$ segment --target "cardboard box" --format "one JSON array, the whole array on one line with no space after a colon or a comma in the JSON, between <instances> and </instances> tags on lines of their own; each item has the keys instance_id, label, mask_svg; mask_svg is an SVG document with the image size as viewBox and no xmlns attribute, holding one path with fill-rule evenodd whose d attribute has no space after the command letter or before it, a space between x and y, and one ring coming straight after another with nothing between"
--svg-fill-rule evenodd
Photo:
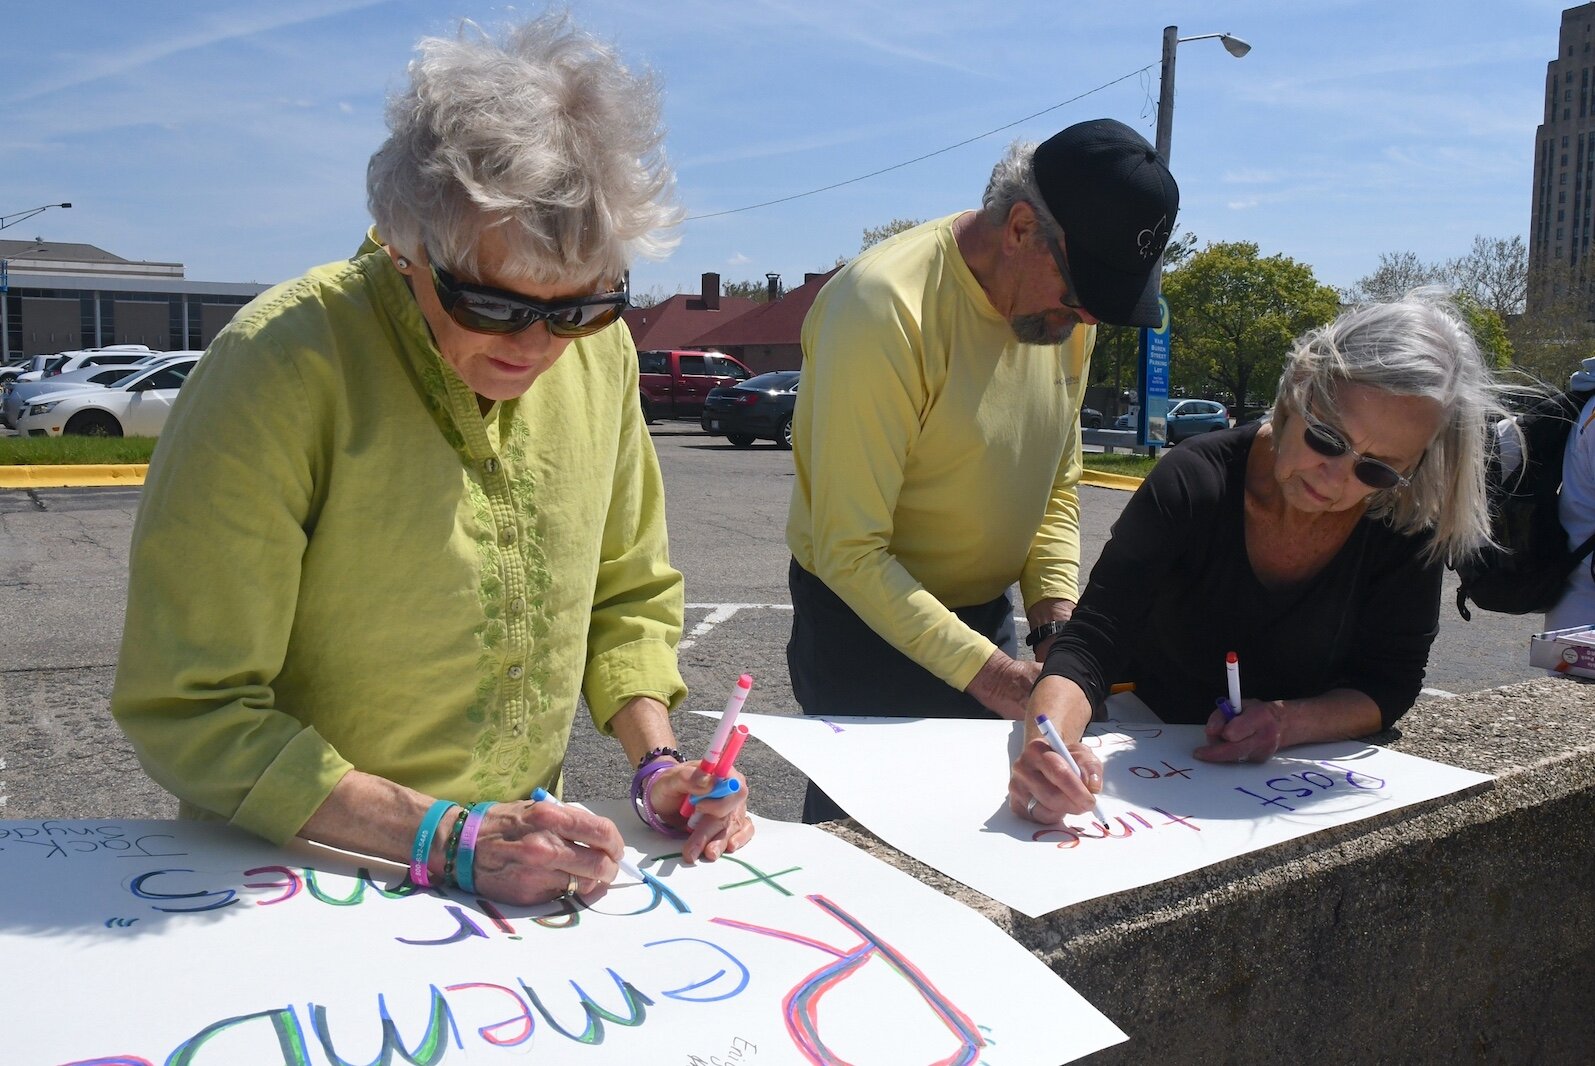
<instances>
[{"instance_id":1,"label":"cardboard box","mask_svg":"<svg viewBox=\"0 0 1595 1066\"><path fill-rule=\"evenodd\" d=\"M1549 631L1533 635L1530 642L1530 664L1555 672L1595 678L1595 624Z\"/></svg>"}]
</instances>

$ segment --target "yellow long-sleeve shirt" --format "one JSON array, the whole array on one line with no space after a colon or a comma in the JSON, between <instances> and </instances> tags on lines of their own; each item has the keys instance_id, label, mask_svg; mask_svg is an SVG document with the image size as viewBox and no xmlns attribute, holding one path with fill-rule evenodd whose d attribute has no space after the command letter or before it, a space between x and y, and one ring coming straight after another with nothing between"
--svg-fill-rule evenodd
<instances>
[{"instance_id":1,"label":"yellow long-sleeve shirt","mask_svg":"<svg viewBox=\"0 0 1595 1066\"><path fill-rule=\"evenodd\" d=\"M292 837L351 766L454 801L515 799L557 781L579 692L601 730L628 697L648 695L674 706L686 695L674 657L682 616L682 578L668 563L661 477L636 401L638 360L623 325L574 342L523 398L480 412L476 397L440 357L413 297L388 256L367 246L356 259L324 266L263 294L236 316L187 380L155 452L134 532L126 624L111 707L152 777L182 800L186 815L223 818L276 842Z\"/></svg>"},{"instance_id":2,"label":"yellow long-sleeve shirt","mask_svg":"<svg viewBox=\"0 0 1595 1066\"><path fill-rule=\"evenodd\" d=\"M991 601L1017 580L1026 607L1045 597L1077 598L1079 550L1079 410L1096 329L1078 326L1064 345L1022 345L982 290L957 248L952 228L955 215L907 231L863 253L826 284L803 323L804 363L793 428L796 475L787 529L788 543L798 564L818 576L884 639L953 687L964 690L995 649L991 642L965 625L948 609Z\"/></svg>"}]
</instances>

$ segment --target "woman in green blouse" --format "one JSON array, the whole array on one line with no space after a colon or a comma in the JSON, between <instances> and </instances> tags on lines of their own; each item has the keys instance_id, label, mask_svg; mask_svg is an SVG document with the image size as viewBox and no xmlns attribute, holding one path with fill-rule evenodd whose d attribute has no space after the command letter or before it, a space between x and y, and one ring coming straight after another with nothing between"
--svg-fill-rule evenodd
<instances>
[{"instance_id":1,"label":"woman in green blouse","mask_svg":"<svg viewBox=\"0 0 1595 1066\"><path fill-rule=\"evenodd\" d=\"M279 843L295 837L408 862L420 884L449 882L515 904L597 889L615 878L623 843L613 823L574 807L526 800L537 787L556 790L578 696L638 768L632 798L645 822L682 836L687 861L712 860L752 838L745 791L705 803L690 836L678 808L714 783L677 755L667 712L686 695L675 661L683 610L681 575L669 566L660 470L637 403L637 363L618 290L631 257L665 251L675 221L653 82L629 73L607 46L553 15L492 38L468 25L458 38L423 40L406 89L389 101L390 136L368 166L369 205L376 224L358 254L270 289L238 314L187 381L152 462L133 539L127 618L112 707L151 776L179 797L185 816L222 819Z\"/></svg>"}]
</instances>

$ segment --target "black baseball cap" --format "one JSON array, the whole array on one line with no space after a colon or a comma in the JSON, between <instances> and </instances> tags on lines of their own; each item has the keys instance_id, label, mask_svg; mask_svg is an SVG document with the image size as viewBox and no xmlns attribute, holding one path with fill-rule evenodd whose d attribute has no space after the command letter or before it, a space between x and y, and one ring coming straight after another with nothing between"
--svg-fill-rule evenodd
<instances>
[{"instance_id":1,"label":"black baseball cap","mask_svg":"<svg viewBox=\"0 0 1595 1066\"><path fill-rule=\"evenodd\" d=\"M1070 126L1039 145L1033 155L1033 174L1047 208L1064 232L1069 270L1081 303L1096 318L1113 325L1160 327L1157 266L1175 221L1179 198L1178 187L1164 159L1143 137L1121 122L1103 117Z\"/></svg>"}]
</instances>

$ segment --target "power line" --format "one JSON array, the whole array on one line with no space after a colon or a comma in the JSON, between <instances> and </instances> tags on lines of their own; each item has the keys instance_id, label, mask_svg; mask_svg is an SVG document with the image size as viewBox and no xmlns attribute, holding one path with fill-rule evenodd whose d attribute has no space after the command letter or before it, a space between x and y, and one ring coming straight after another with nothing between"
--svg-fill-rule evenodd
<instances>
[{"instance_id":1,"label":"power line","mask_svg":"<svg viewBox=\"0 0 1595 1066\"><path fill-rule=\"evenodd\" d=\"M745 212L804 198L866 180L925 160L956 149L1022 124L1078 101L1132 77L1144 74L1158 64L1154 63L1132 71L1042 110L953 144L878 170L811 190L752 205L688 217L682 221L689 222Z\"/></svg>"}]
</instances>

